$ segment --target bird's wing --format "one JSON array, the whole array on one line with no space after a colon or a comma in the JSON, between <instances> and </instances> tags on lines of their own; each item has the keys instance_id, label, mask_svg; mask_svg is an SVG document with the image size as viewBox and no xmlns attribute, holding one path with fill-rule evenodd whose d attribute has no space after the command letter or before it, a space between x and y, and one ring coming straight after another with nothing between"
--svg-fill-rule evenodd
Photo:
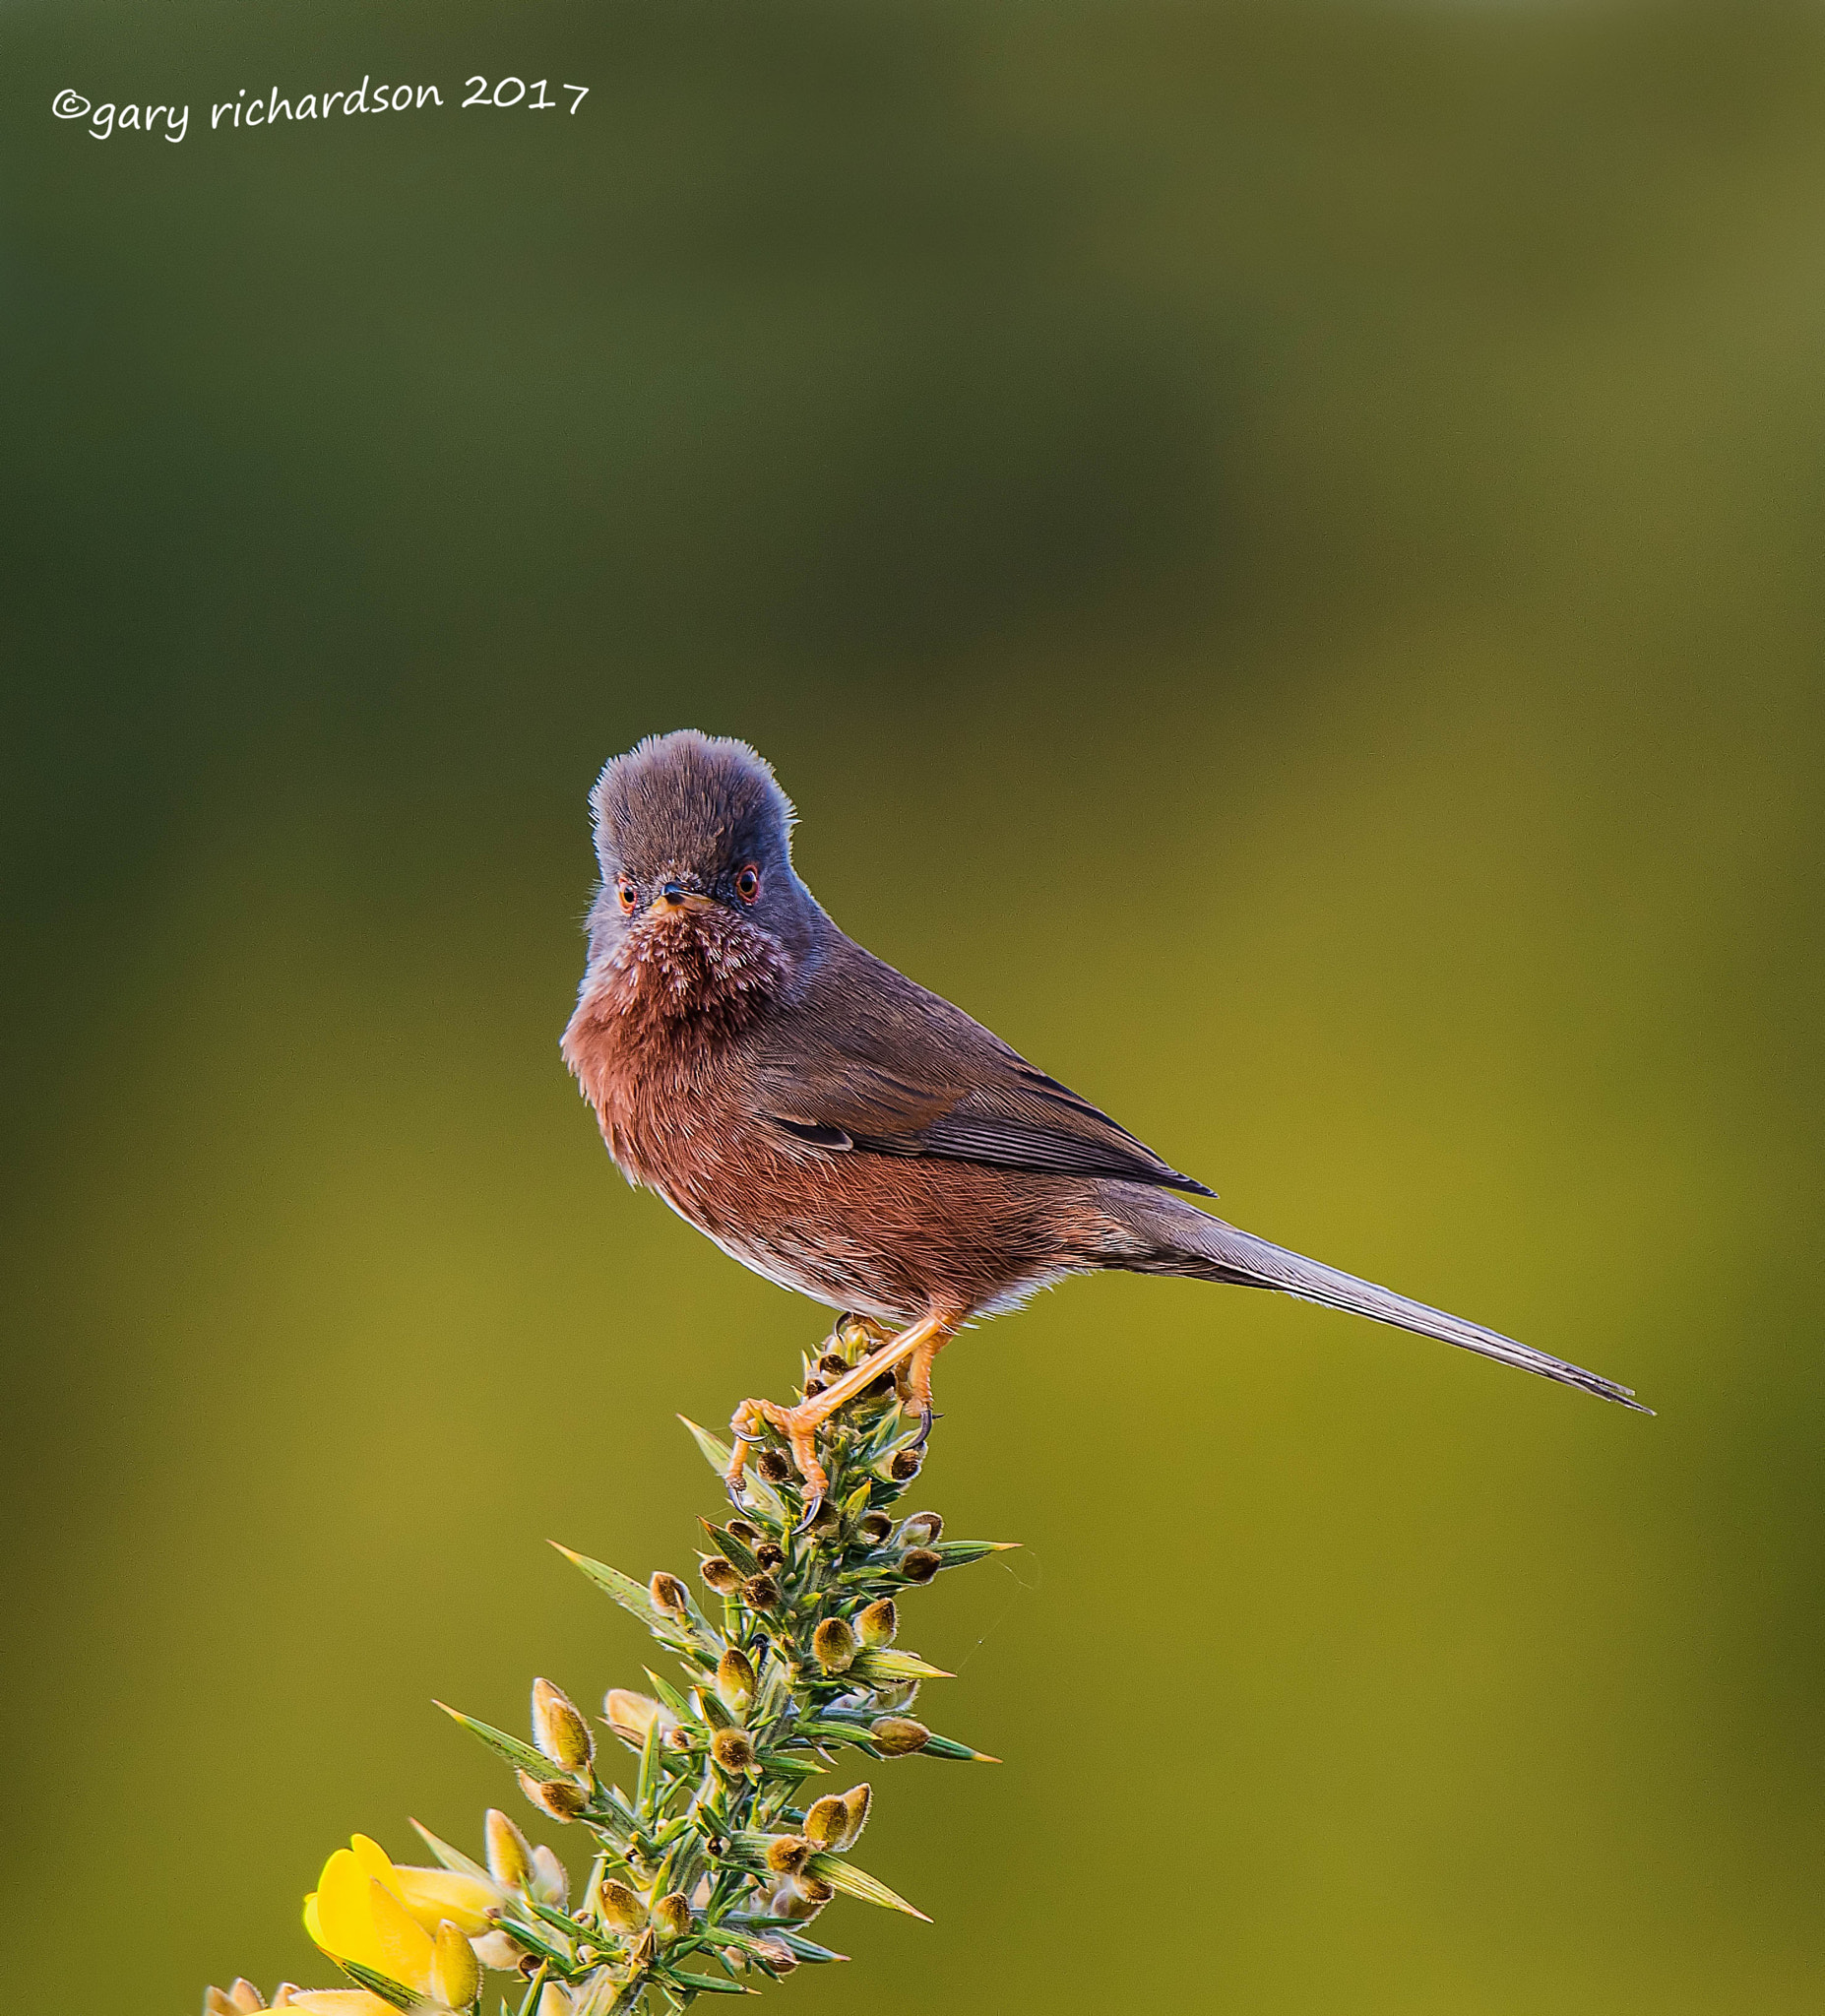
<instances>
[{"instance_id":1,"label":"bird's wing","mask_svg":"<svg viewBox=\"0 0 1825 2016\"><path fill-rule=\"evenodd\" d=\"M795 1009L775 1020L756 1058L757 1102L764 1115L797 1138L822 1148L976 1163L1039 1173L1109 1177L1211 1195L1206 1187L1175 1169L1094 1105L1041 1072L963 1012L856 948L848 947Z\"/></svg>"}]
</instances>

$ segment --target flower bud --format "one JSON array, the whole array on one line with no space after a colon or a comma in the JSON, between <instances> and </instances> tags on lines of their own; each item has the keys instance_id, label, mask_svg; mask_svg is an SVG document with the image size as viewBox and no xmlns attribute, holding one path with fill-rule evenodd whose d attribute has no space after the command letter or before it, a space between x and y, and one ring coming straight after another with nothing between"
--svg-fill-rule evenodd
<instances>
[{"instance_id":1,"label":"flower bud","mask_svg":"<svg viewBox=\"0 0 1825 2016\"><path fill-rule=\"evenodd\" d=\"M501 1810L489 1808L484 1817L485 1854L488 1869L495 1881L507 1889L524 1892L530 1886L533 1870L531 1846L518 1826Z\"/></svg>"},{"instance_id":2,"label":"flower bud","mask_svg":"<svg viewBox=\"0 0 1825 2016\"><path fill-rule=\"evenodd\" d=\"M662 1613L676 1618L687 1615L689 1599L685 1585L676 1577L662 1570L655 1573L649 1582L649 1594L654 1605Z\"/></svg>"},{"instance_id":3,"label":"flower bud","mask_svg":"<svg viewBox=\"0 0 1825 2016\"><path fill-rule=\"evenodd\" d=\"M759 1684L754 1667L745 1653L736 1647L730 1647L723 1654L718 1666L715 1684L717 1695L730 1712L743 1717L754 1699Z\"/></svg>"},{"instance_id":4,"label":"flower bud","mask_svg":"<svg viewBox=\"0 0 1825 2016\"><path fill-rule=\"evenodd\" d=\"M886 1756L893 1757L911 1754L922 1749L929 1739L930 1732L924 1725L910 1718L892 1716L879 1719L870 1727L869 1737L874 1746Z\"/></svg>"},{"instance_id":5,"label":"flower bud","mask_svg":"<svg viewBox=\"0 0 1825 2016\"><path fill-rule=\"evenodd\" d=\"M211 1986L206 1989L204 2007L205 2016L249 2016L249 2012L263 2011L267 2006L265 2000L253 1984L244 1978L237 1978L226 1991Z\"/></svg>"},{"instance_id":6,"label":"flower bud","mask_svg":"<svg viewBox=\"0 0 1825 2016\"><path fill-rule=\"evenodd\" d=\"M614 1931L629 1934L639 1931L646 1923L646 1910L638 1894L628 1885L614 1878L604 1877L599 1886L598 1896L598 1909L605 1924Z\"/></svg>"},{"instance_id":7,"label":"flower bud","mask_svg":"<svg viewBox=\"0 0 1825 2016\"><path fill-rule=\"evenodd\" d=\"M855 1634L850 1623L842 1617L832 1616L824 1619L815 1627L812 1639L812 1652L818 1663L827 1672L838 1673L847 1670L855 1658L857 1647Z\"/></svg>"},{"instance_id":8,"label":"flower bud","mask_svg":"<svg viewBox=\"0 0 1825 2016\"><path fill-rule=\"evenodd\" d=\"M841 1849L845 1842L848 1826L848 1815L842 1796L828 1795L817 1799L807 1811L804 1824L806 1838L818 1852L833 1852Z\"/></svg>"},{"instance_id":9,"label":"flower bud","mask_svg":"<svg viewBox=\"0 0 1825 2016\"><path fill-rule=\"evenodd\" d=\"M540 1843L533 1852L533 1874L529 1888L533 1897L541 1903L562 1910L567 1903L569 1890L568 1872L550 1848Z\"/></svg>"},{"instance_id":10,"label":"flower bud","mask_svg":"<svg viewBox=\"0 0 1825 2016\"><path fill-rule=\"evenodd\" d=\"M803 1399L808 1401L817 1397L827 1390L827 1381L815 1376L806 1376L801 1390Z\"/></svg>"},{"instance_id":11,"label":"flower bud","mask_svg":"<svg viewBox=\"0 0 1825 2016\"><path fill-rule=\"evenodd\" d=\"M437 1997L452 2010L466 2009L473 2003L481 1985L480 1966L468 1940L453 1922L445 1918L437 1926L431 1965L430 1986Z\"/></svg>"},{"instance_id":12,"label":"flower bud","mask_svg":"<svg viewBox=\"0 0 1825 2016\"><path fill-rule=\"evenodd\" d=\"M542 1754L568 1771L579 1772L589 1767L594 1756L594 1741L584 1718L564 1694L545 1679L536 1678L532 1690L532 1724L535 1742Z\"/></svg>"},{"instance_id":13,"label":"flower bud","mask_svg":"<svg viewBox=\"0 0 1825 2016\"><path fill-rule=\"evenodd\" d=\"M719 1554L706 1557L702 1561L700 1573L707 1587L722 1596L731 1596L739 1589L741 1580L739 1572L725 1556Z\"/></svg>"},{"instance_id":14,"label":"flower bud","mask_svg":"<svg viewBox=\"0 0 1825 2016\"><path fill-rule=\"evenodd\" d=\"M858 1840L865 1826L871 1806L871 1786L863 1781L842 1796L849 1821L849 1828L843 1844L846 1849Z\"/></svg>"},{"instance_id":15,"label":"flower bud","mask_svg":"<svg viewBox=\"0 0 1825 2016\"><path fill-rule=\"evenodd\" d=\"M582 1788L567 1779L548 1783L537 1780L524 1771L518 1771L517 1776L522 1792L531 1802L549 1817L560 1822L570 1822L580 1815L588 1803L588 1796Z\"/></svg>"},{"instance_id":16,"label":"flower bud","mask_svg":"<svg viewBox=\"0 0 1825 2016\"><path fill-rule=\"evenodd\" d=\"M784 1453L776 1449L768 1448L762 1450L755 1460L755 1466L760 1476L769 1483L777 1485L787 1482L792 1475L792 1468Z\"/></svg>"},{"instance_id":17,"label":"flower bud","mask_svg":"<svg viewBox=\"0 0 1825 2016\"><path fill-rule=\"evenodd\" d=\"M801 1869L812 1852L812 1843L804 1837L787 1834L773 1837L767 1844L765 1855L768 1869L776 1874L790 1875Z\"/></svg>"},{"instance_id":18,"label":"flower bud","mask_svg":"<svg viewBox=\"0 0 1825 2016\"><path fill-rule=\"evenodd\" d=\"M752 1549L761 1570L773 1571L784 1565L786 1557L784 1548L773 1541L762 1541Z\"/></svg>"},{"instance_id":19,"label":"flower bud","mask_svg":"<svg viewBox=\"0 0 1825 2016\"><path fill-rule=\"evenodd\" d=\"M834 1885L822 1878L801 1870L791 1878L792 1887L805 1902L820 1907L829 1903L836 1894Z\"/></svg>"},{"instance_id":20,"label":"flower bud","mask_svg":"<svg viewBox=\"0 0 1825 2016\"><path fill-rule=\"evenodd\" d=\"M604 1718L612 1732L635 1750L643 1748L648 1729L656 1719L661 1722L662 1735L677 1727L677 1718L653 1697L629 1689L612 1688L604 1696Z\"/></svg>"},{"instance_id":21,"label":"flower bud","mask_svg":"<svg viewBox=\"0 0 1825 2016\"><path fill-rule=\"evenodd\" d=\"M535 2016L572 2016L574 2005L569 1991L556 1982L547 1982L542 1988Z\"/></svg>"},{"instance_id":22,"label":"flower bud","mask_svg":"<svg viewBox=\"0 0 1825 2016\"><path fill-rule=\"evenodd\" d=\"M729 1521L724 1530L750 1550L764 1539L762 1531L745 1519L736 1518Z\"/></svg>"},{"instance_id":23,"label":"flower bud","mask_svg":"<svg viewBox=\"0 0 1825 2016\"><path fill-rule=\"evenodd\" d=\"M898 1572L908 1582L917 1584L929 1583L943 1566L943 1558L927 1547L912 1547L902 1555L898 1564Z\"/></svg>"},{"instance_id":24,"label":"flower bud","mask_svg":"<svg viewBox=\"0 0 1825 2016\"><path fill-rule=\"evenodd\" d=\"M842 1354L832 1351L824 1354L816 1360L815 1371L830 1382L842 1378L850 1368L849 1361Z\"/></svg>"},{"instance_id":25,"label":"flower bud","mask_svg":"<svg viewBox=\"0 0 1825 2016\"><path fill-rule=\"evenodd\" d=\"M674 1891L660 1898L653 1907L652 1922L661 1938L669 1940L685 1936L693 1928L693 1915L688 1900L682 1892Z\"/></svg>"},{"instance_id":26,"label":"flower bud","mask_svg":"<svg viewBox=\"0 0 1825 2016\"><path fill-rule=\"evenodd\" d=\"M866 1606L855 1619L855 1629L862 1646L869 1650L884 1649L892 1644L898 1629L897 1606L892 1598L882 1598Z\"/></svg>"},{"instance_id":27,"label":"flower bud","mask_svg":"<svg viewBox=\"0 0 1825 2016\"><path fill-rule=\"evenodd\" d=\"M744 1731L732 1728L715 1732L711 1740L711 1754L718 1767L728 1775L738 1775L750 1769L755 1761L755 1749L752 1741Z\"/></svg>"},{"instance_id":28,"label":"flower bud","mask_svg":"<svg viewBox=\"0 0 1825 2016\"><path fill-rule=\"evenodd\" d=\"M799 1964L796 1956L780 1939L764 1936L756 1940L752 1950L754 1957L762 1962L774 1975L783 1977L790 1973Z\"/></svg>"},{"instance_id":29,"label":"flower bud","mask_svg":"<svg viewBox=\"0 0 1825 2016\"><path fill-rule=\"evenodd\" d=\"M922 1461L921 1456L912 1448L897 1451L888 1462L887 1475L892 1481L906 1483L914 1479L919 1473Z\"/></svg>"},{"instance_id":30,"label":"flower bud","mask_svg":"<svg viewBox=\"0 0 1825 2016\"><path fill-rule=\"evenodd\" d=\"M943 1530L942 1516L932 1511L922 1511L912 1514L902 1522L899 1535L904 1545L930 1547L940 1537Z\"/></svg>"},{"instance_id":31,"label":"flower bud","mask_svg":"<svg viewBox=\"0 0 1825 2016\"><path fill-rule=\"evenodd\" d=\"M783 1597L778 1582L770 1575L763 1573L747 1578L741 1589L741 1601L752 1609L770 1611L778 1607Z\"/></svg>"},{"instance_id":32,"label":"flower bud","mask_svg":"<svg viewBox=\"0 0 1825 2016\"><path fill-rule=\"evenodd\" d=\"M856 1522L855 1534L858 1541L870 1548L880 1545L893 1531L893 1522L883 1511L869 1511Z\"/></svg>"},{"instance_id":33,"label":"flower bud","mask_svg":"<svg viewBox=\"0 0 1825 2016\"><path fill-rule=\"evenodd\" d=\"M504 1932L496 1930L472 1940L476 1957L484 1967L500 1972L511 1973L517 1971L528 1956L528 1950Z\"/></svg>"}]
</instances>

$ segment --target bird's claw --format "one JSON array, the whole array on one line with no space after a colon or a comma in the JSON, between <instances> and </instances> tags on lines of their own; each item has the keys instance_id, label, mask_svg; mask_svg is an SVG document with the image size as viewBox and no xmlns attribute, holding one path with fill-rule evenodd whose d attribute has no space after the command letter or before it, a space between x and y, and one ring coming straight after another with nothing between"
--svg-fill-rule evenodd
<instances>
[{"instance_id":1,"label":"bird's claw","mask_svg":"<svg viewBox=\"0 0 1825 2016\"><path fill-rule=\"evenodd\" d=\"M936 1416L930 1406L926 1405L919 1410L919 1429L909 1447L913 1452L922 1453L928 1441Z\"/></svg>"},{"instance_id":2,"label":"bird's claw","mask_svg":"<svg viewBox=\"0 0 1825 2016\"><path fill-rule=\"evenodd\" d=\"M791 1534L795 1539L804 1537L816 1523L824 1508L825 1496L823 1490L811 1490L806 1494L805 1507Z\"/></svg>"}]
</instances>

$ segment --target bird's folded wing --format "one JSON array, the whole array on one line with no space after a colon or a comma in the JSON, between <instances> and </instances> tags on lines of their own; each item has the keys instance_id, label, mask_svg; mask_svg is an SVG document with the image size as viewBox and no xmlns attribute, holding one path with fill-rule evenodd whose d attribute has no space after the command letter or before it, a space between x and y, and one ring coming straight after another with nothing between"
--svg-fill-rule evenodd
<instances>
[{"instance_id":1,"label":"bird's folded wing","mask_svg":"<svg viewBox=\"0 0 1825 2016\"><path fill-rule=\"evenodd\" d=\"M1036 1068L961 1011L869 958L867 975L845 976L852 985L807 1005L808 1012L782 1019L756 1064L760 1110L797 1139L833 1150L969 1162L1038 1173L1108 1177L1212 1195L1206 1187L1173 1168L1101 1111Z\"/></svg>"}]
</instances>

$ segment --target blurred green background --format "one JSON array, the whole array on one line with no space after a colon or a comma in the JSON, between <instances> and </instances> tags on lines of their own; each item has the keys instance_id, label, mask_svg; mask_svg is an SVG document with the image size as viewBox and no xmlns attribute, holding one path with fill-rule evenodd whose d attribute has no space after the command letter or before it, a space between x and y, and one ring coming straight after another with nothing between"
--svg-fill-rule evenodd
<instances>
[{"instance_id":1,"label":"blurred green background","mask_svg":"<svg viewBox=\"0 0 1825 2016\"><path fill-rule=\"evenodd\" d=\"M584 793L606 755L682 723L754 739L801 806L799 865L837 918L1218 1187L1238 1222L1637 1384L1653 1421L1414 1339L1268 1296L1122 1277L1072 1285L948 1354L928 1494L951 1526L1027 1544L919 1598L907 1640L959 1671L933 1715L1006 1767L890 1766L864 1861L935 1915L931 1928L841 1904L825 1924L857 1962L782 1989L791 2006L1289 2012L1814 2012L1825 1994L1820 1481L1821 533L1825 504L1825 22L1811 6L664 4L78 4L4 20L4 274L6 1148L4 1970L10 2006L194 2009L206 1980L332 1979L298 1928L297 1899L352 1828L409 1858L409 1812L471 1847L505 1775L427 1706L433 1693L517 1728L534 1671L588 1699L638 1674L644 1639L543 1545L678 1568L717 1489L672 1419L784 1388L823 1321L620 1184L557 1060L591 879ZM439 83L444 111L212 136L211 100L354 86L364 73ZM61 89L193 107L181 146L52 119ZM588 83L578 116L455 109L472 73Z\"/></svg>"}]
</instances>

